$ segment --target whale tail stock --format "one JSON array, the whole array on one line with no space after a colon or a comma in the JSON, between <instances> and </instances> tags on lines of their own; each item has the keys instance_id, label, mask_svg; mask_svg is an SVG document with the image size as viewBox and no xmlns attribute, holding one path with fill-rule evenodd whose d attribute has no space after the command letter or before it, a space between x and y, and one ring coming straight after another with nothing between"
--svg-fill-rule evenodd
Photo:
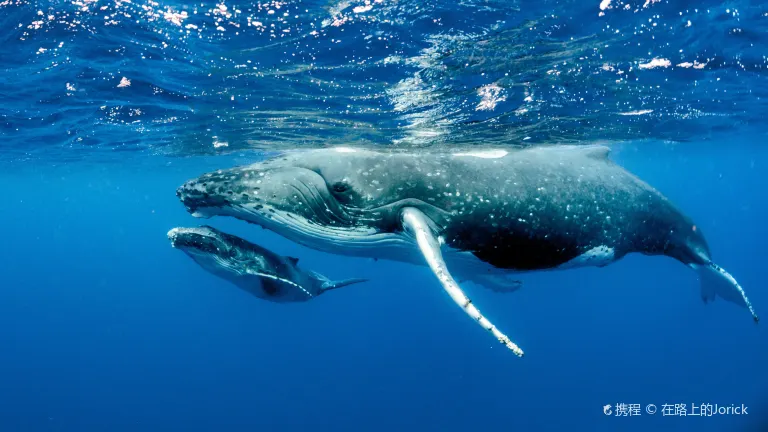
<instances>
[{"instance_id":1,"label":"whale tail stock","mask_svg":"<svg viewBox=\"0 0 768 432\"><path fill-rule=\"evenodd\" d=\"M755 323L759 323L759 318L756 313L744 290L731 274L710 260L709 262L702 264L690 264L698 273L701 286L701 295L705 303L713 301L717 295L725 300L747 308L751 313Z\"/></svg>"}]
</instances>

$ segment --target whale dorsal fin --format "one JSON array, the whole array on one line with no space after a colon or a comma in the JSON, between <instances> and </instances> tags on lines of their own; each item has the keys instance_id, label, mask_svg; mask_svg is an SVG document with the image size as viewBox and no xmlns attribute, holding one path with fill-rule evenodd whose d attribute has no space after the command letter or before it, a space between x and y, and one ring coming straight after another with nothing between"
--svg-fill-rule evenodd
<instances>
[{"instance_id":1,"label":"whale dorsal fin","mask_svg":"<svg viewBox=\"0 0 768 432\"><path fill-rule=\"evenodd\" d=\"M598 146L591 146L583 149L584 154L588 157L599 160L607 160L610 153L610 148L605 146L600 145Z\"/></svg>"},{"instance_id":2,"label":"whale dorsal fin","mask_svg":"<svg viewBox=\"0 0 768 432\"><path fill-rule=\"evenodd\" d=\"M299 258L294 257L290 256L286 256L287 260L291 262L294 265L298 264Z\"/></svg>"}]
</instances>

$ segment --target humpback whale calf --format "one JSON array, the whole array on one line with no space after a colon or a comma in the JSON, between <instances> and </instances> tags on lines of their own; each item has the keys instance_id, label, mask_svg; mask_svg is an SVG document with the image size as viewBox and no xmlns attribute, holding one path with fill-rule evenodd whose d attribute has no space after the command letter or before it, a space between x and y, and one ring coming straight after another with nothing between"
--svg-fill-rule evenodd
<instances>
[{"instance_id":1,"label":"humpback whale calf","mask_svg":"<svg viewBox=\"0 0 768 432\"><path fill-rule=\"evenodd\" d=\"M309 300L330 290L365 281L365 279L350 279L339 281L332 281L317 272L301 270L297 265L298 258L281 256L238 237L227 234L209 226L195 228L173 228L167 233L173 247L182 250L203 268L211 273L231 282L235 285L256 297L274 302L300 302Z\"/></svg>"},{"instance_id":2,"label":"humpback whale calf","mask_svg":"<svg viewBox=\"0 0 768 432\"><path fill-rule=\"evenodd\" d=\"M190 213L197 217L230 216L254 223L308 247L337 254L395 260L428 265L450 296L464 311L520 357L524 352L479 312L459 286L460 281L471 281L490 288L512 291L519 285L509 276L517 272L570 268L589 265L605 266L633 252L672 257L698 272L704 303L719 297L748 308L755 322L759 320L741 286L729 273L714 263L701 229L659 192L609 159L609 148L599 146L552 146L521 149L456 152L381 152L343 147L291 152L247 166L215 171L188 181L177 189L177 195Z\"/></svg>"}]
</instances>

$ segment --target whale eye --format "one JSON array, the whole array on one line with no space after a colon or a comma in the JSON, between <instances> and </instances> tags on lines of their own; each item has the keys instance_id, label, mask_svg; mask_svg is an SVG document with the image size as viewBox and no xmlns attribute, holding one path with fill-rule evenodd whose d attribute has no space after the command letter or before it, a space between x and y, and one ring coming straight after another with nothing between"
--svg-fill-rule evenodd
<instances>
[{"instance_id":1,"label":"whale eye","mask_svg":"<svg viewBox=\"0 0 768 432\"><path fill-rule=\"evenodd\" d=\"M341 181L333 184L332 189L335 193L343 193L347 192L350 188L349 184L343 181Z\"/></svg>"}]
</instances>

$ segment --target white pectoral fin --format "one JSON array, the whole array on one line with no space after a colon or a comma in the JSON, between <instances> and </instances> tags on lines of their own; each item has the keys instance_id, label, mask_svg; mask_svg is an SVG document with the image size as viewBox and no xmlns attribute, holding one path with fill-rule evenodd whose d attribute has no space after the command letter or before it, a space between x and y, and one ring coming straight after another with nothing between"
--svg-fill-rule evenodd
<instances>
[{"instance_id":1,"label":"white pectoral fin","mask_svg":"<svg viewBox=\"0 0 768 432\"><path fill-rule=\"evenodd\" d=\"M701 286L701 294L702 298L706 303L714 300L716 296L728 301L749 309L754 321L757 323L759 319L752 306L743 289L733 276L725 270L714 263L710 262L711 263L691 266L698 272Z\"/></svg>"},{"instance_id":2,"label":"white pectoral fin","mask_svg":"<svg viewBox=\"0 0 768 432\"><path fill-rule=\"evenodd\" d=\"M358 278L347 279L334 281L330 280L322 284L322 289L325 291L339 288L354 284L362 283L368 281L368 279Z\"/></svg>"},{"instance_id":3,"label":"white pectoral fin","mask_svg":"<svg viewBox=\"0 0 768 432\"><path fill-rule=\"evenodd\" d=\"M330 280L325 276L317 272L309 270L308 272L312 277L318 281L322 290L325 291L331 290L344 287L349 285L361 283L369 281L368 279L360 278L353 278L341 280Z\"/></svg>"},{"instance_id":4,"label":"white pectoral fin","mask_svg":"<svg viewBox=\"0 0 768 432\"><path fill-rule=\"evenodd\" d=\"M484 328L491 333L503 344L521 358L524 352L504 334L499 331L489 320L484 317L462 290L449 272L442 255L439 241L431 227L429 218L421 211L412 207L407 207L402 210L401 217L404 229L414 237L419 248L430 268L438 279L444 289L450 296L456 304L460 306L464 311Z\"/></svg>"}]
</instances>

